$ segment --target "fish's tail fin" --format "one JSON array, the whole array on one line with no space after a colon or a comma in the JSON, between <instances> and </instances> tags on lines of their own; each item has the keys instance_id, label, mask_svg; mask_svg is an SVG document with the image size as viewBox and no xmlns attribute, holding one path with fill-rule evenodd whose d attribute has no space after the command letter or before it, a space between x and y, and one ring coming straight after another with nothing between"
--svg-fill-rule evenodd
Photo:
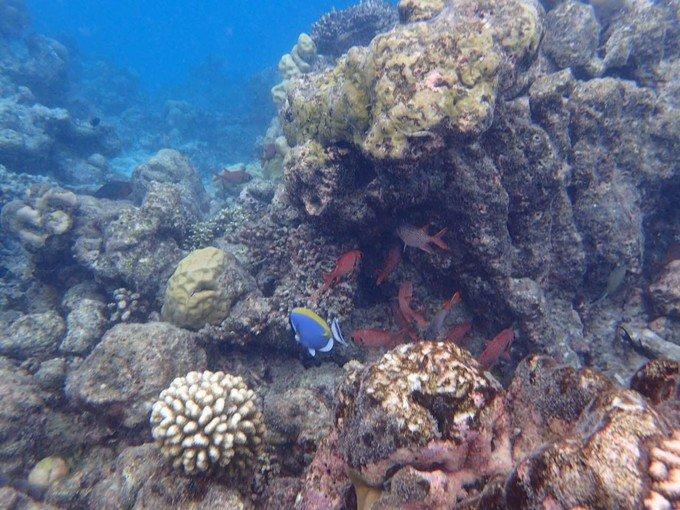
<instances>
[{"instance_id":1,"label":"fish's tail fin","mask_svg":"<svg viewBox=\"0 0 680 510\"><path fill-rule=\"evenodd\" d=\"M447 228L443 228L433 236L430 238L430 242L438 247L443 250L449 251L449 247L446 243L442 238L446 233L448 229Z\"/></svg>"},{"instance_id":2,"label":"fish's tail fin","mask_svg":"<svg viewBox=\"0 0 680 510\"><path fill-rule=\"evenodd\" d=\"M337 319L333 319L331 322L331 330L333 338L338 342L343 345L347 346L348 344L344 338L341 331L339 323Z\"/></svg>"}]
</instances>

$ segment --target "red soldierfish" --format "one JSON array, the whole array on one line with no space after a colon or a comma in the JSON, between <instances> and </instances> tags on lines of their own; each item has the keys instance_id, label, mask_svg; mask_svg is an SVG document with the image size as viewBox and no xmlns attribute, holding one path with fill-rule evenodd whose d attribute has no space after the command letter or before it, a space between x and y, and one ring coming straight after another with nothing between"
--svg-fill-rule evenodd
<instances>
[{"instance_id":1,"label":"red soldierfish","mask_svg":"<svg viewBox=\"0 0 680 510\"><path fill-rule=\"evenodd\" d=\"M448 231L445 227L433 236L428 235L427 226L421 228L417 228L410 225L405 224L398 227L397 233L406 246L415 247L433 255L434 251L431 246L433 245L445 251L449 251L449 247L441 237Z\"/></svg>"},{"instance_id":2,"label":"red soldierfish","mask_svg":"<svg viewBox=\"0 0 680 510\"><path fill-rule=\"evenodd\" d=\"M352 250L343 254L337 259L335 267L331 272L326 274L323 276L324 284L319 291L320 294L339 283L342 278L352 273L357 268L358 264L362 257L362 252L358 250Z\"/></svg>"},{"instance_id":3,"label":"red soldierfish","mask_svg":"<svg viewBox=\"0 0 680 510\"><path fill-rule=\"evenodd\" d=\"M378 329L368 328L370 329L360 329L353 332L351 336L355 343L364 347L374 348L381 347L386 347L391 348L403 342L400 334L392 332Z\"/></svg>"},{"instance_id":4,"label":"red soldierfish","mask_svg":"<svg viewBox=\"0 0 680 510\"><path fill-rule=\"evenodd\" d=\"M511 328L507 328L498 333L488 344L480 356L479 361L480 365L486 369L492 368L498 361L501 355L506 354L509 347L514 338L514 330Z\"/></svg>"},{"instance_id":5,"label":"red soldierfish","mask_svg":"<svg viewBox=\"0 0 680 510\"><path fill-rule=\"evenodd\" d=\"M452 307L459 303L461 300L460 292L456 291L451 299L444 302L443 306L436 314L432 320L429 328L430 336L437 339L443 331L444 325Z\"/></svg>"},{"instance_id":6,"label":"red soldierfish","mask_svg":"<svg viewBox=\"0 0 680 510\"><path fill-rule=\"evenodd\" d=\"M394 318L395 322L400 329L398 334L402 339L401 343L405 343L407 336L413 342L420 341L417 333L411 325L406 319L401 311L398 303L395 303L393 307L394 313Z\"/></svg>"},{"instance_id":7,"label":"red soldierfish","mask_svg":"<svg viewBox=\"0 0 680 510\"><path fill-rule=\"evenodd\" d=\"M378 271L378 275L376 281L376 285L378 286L385 282L390 275L396 268L399 264L401 260L401 251L400 247L396 246L389 250L389 252L382 268Z\"/></svg>"},{"instance_id":8,"label":"red soldierfish","mask_svg":"<svg viewBox=\"0 0 680 510\"><path fill-rule=\"evenodd\" d=\"M445 340L453 343L459 345L470 330L471 328L471 322L464 322L453 327L445 336Z\"/></svg>"},{"instance_id":9,"label":"red soldierfish","mask_svg":"<svg viewBox=\"0 0 680 510\"><path fill-rule=\"evenodd\" d=\"M413 293L413 286L411 281L404 281L400 286L398 294L398 303L400 312L408 323L416 323L420 328L424 328L428 325L426 320L418 311L411 309L411 304Z\"/></svg>"}]
</instances>

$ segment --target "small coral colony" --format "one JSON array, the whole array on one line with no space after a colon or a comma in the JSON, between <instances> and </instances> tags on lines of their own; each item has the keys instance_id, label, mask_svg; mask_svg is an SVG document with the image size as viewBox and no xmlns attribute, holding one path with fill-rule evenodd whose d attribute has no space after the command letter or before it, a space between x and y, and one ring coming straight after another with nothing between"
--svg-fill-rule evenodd
<instances>
[{"instance_id":1,"label":"small coral colony","mask_svg":"<svg viewBox=\"0 0 680 510\"><path fill-rule=\"evenodd\" d=\"M0 244L0 508L361 509L679 509L680 499L680 5L676 0L399 0L398 4L371 0L323 15L280 60L278 83L263 90L274 115L257 144L258 160L215 169L204 129L186 130L191 105L173 100L164 109L173 120L173 136L152 136L137 103L115 111L101 105L118 104L99 81L69 83L70 50L55 40L29 32L25 5L19 0L0 0L0 175L3 235ZM166 141L122 173L120 161L151 139ZM236 121L217 138L227 140L241 129Z\"/></svg>"}]
</instances>

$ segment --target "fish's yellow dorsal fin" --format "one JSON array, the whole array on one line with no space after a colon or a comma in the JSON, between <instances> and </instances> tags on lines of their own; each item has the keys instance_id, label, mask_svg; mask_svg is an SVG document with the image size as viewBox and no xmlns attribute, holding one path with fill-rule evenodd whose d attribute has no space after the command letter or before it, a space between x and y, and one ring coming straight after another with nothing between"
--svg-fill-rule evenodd
<instances>
[{"instance_id":1,"label":"fish's yellow dorsal fin","mask_svg":"<svg viewBox=\"0 0 680 510\"><path fill-rule=\"evenodd\" d=\"M316 313L308 308L298 307L300 308L293 308L292 312L309 318L319 324L324 330L326 332L330 335L331 331L330 327L326 321Z\"/></svg>"}]
</instances>

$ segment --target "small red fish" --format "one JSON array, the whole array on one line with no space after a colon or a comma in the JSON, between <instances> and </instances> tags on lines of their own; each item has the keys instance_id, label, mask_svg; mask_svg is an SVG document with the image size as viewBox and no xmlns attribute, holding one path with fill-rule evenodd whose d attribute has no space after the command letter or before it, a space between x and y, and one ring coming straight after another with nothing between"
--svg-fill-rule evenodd
<instances>
[{"instance_id":1,"label":"small red fish","mask_svg":"<svg viewBox=\"0 0 680 510\"><path fill-rule=\"evenodd\" d=\"M479 361L480 365L486 369L492 368L498 361L502 354L507 356L507 351L511 343L514 339L514 330L511 328L507 328L498 333L488 344L480 356Z\"/></svg>"},{"instance_id":2,"label":"small red fish","mask_svg":"<svg viewBox=\"0 0 680 510\"><path fill-rule=\"evenodd\" d=\"M429 332L434 338L438 338L443 331L444 325L452 307L459 303L461 300L460 292L456 291L450 300L445 301L441 309L436 314L432 320L429 330Z\"/></svg>"},{"instance_id":3,"label":"small red fish","mask_svg":"<svg viewBox=\"0 0 680 510\"><path fill-rule=\"evenodd\" d=\"M343 254L337 259L335 267L331 272L326 274L323 276L324 284L319 291L319 295L328 289L338 284L342 278L352 273L357 267L363 255L361 251L357 250L352 250Z\"/></svg>"},{"instance_id":4,"label":"small red fish","mask_svg":"<svg viewBox=\"0 0 680 510\"><path fill-rule=\"evenodd\" d=\"M393 271L394 271L399 264L401 260L401 248L395 245L389 252L382 268L378 272L376 282L376 286L378 286L385 282Z\"/></svg>"},{"instance_id":5,"label":"small red fish","mask_svg":"<svg viewBox=\"0 0 680 510\"><path fill-rule=\"evenodd\" d=\"M449 247L442 238L447 231L446 227L433 236L428 235L428 227L417 228L407 224L403 224L397 228L397 233L406 246L415 247L433 255L434 251L432 245L436 246L442 250L449 251Z\"/></svg>"},{"instance_id":6,"label":"small red fish","mask_svg":"<svg viewBox=\"0 0 680 510\"><path fill-rule=\"evenodd\" d=\"M445 340L447 341L459 345L470 330L471 328L471 322L465 322L455 326L450 330L446 333Z\"/></svg>"},{"instance_id":7,"label":"small red fish","mask_svg":"<svg viewBox=\"0 0 680 510\"><path fill-rule=\"evenodd\" d=\"M351 336L355 343L364 347L374 348L381 347L386 347L391 348L401 343L403 344L401 335L398 333L377 329L370 328L368 329L360 329L353 332Z\"/></svg>"},{"instance_id":8,"label":"small red fish","mask_svg":"<svg viewBox=\"0 0 680 510\"><path fill-rule=\"evenodd\" d=\"M395 322L400 329L398 334L403 338L401 343L405 343L407 338L414 342L419 341L419 337L416 331L406 319L401 311L398 303L395 303L393 307L394 311L394 318Z\"/></svg>"},{"instance_id":9,"label":"small red fish","mask_svg":"<svg viewBox=\"0 0 680 510\"><path fill-rule=\"evenodd\" d=\"M413 286L411 281L404 281L400 286L398 294L398 299L399 309L406 321L410 324L416 323L420 328L424 328L428 325L426 319L418 312L411 307L411 303L413 295Z\"/></svg>"}]
</instances>

